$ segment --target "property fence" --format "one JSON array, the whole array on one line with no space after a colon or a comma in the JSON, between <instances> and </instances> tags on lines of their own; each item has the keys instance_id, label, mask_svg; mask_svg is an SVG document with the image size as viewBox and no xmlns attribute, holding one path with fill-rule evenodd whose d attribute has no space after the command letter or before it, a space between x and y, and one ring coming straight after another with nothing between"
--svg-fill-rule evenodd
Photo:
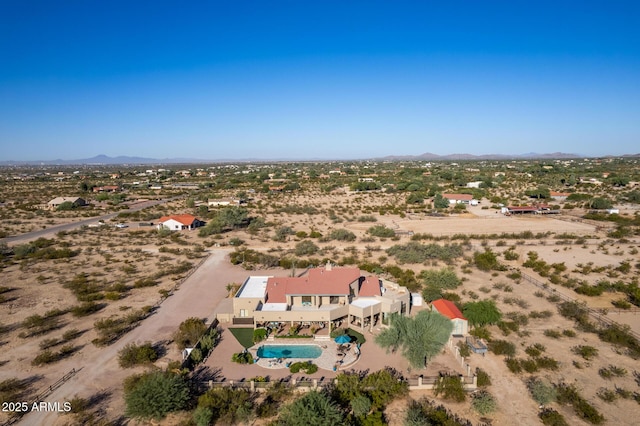
<instances>
[{"instance_id":1,"label":"property fence","mask_svg":"<svg viewBox=\"0 0 640 426\"><path fill-rule=\"evenodd\" d=\"M284 383L295 390L304 392L312 390L323 389L331 386L336 383L336 379L296 379L292 378L283 380L276 382L252 381L254 380L245 381L244 379L237 381L232 380L228 381L209 381L203 382L200 384L210 389L228 387L239 389L245 389L252 392L260 392L266 390L275 383ZM416 377L404 379L410 390L429 390L434 388L443 377L441 376L420 376ZM477 379L476 375L470 376L459 375L460 379L466 391L472 391L477 389Z\"/></svg>"},{"instance_id":2,"label":"property fence","mask_svg":"<svg viewBox=\"0 0 640 426\"><path fill-rule=\"evenodd\" d=\"M55 391L63 385L74 376L79 371L74 368L59 379L36 395L28 398L27 401L28 407L32 407L36 403L43 401ZM8 420L1 424L1 426L7 426L12 425L16 423L22 419L24 415L28 414L28 411L26 411L10 417Z\"/></svg>"},{"instance_id":3,"label":"property fence","mask_svg":"<svg viewBox=\"0 0 640 426\"><path fill-rule=\"evenodd\" d=\"M528 275L520 272L522 279L534 285L542 290L567 302L578 302L577 299L572 298L562 293L556 291L547 284L543 283ZM623 325L607 317L597 310L585 306L584 308L593 319L604 325L623 327ZM633 336L636 340L640 341L640 334L635 332L632 330L628 330L629 334Z\"/></svg>"}]
</instances>

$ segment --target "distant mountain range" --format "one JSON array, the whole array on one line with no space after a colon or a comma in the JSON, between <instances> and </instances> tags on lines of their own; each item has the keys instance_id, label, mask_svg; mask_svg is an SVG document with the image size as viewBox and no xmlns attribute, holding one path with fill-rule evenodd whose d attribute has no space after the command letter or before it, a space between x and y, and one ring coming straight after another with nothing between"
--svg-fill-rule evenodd
<instances>
[{"instance_id":1,"label":"distant mountain range","mask_svg":"<svg viewBox=\"0 0 640 426\"><path fill-rule=\"evenodd\" d=\"M31 165L115 165L176 164L191 164L241 162L308 161L336 161L341 159L312 159L308 158L288 159L225 159L211 160L187 158L171 158L159 159L130 156L124 156L110 157L106 155L98 155L92 158L69 160L60 159L54 160L30 161L0 161L0 166ZM371 158L367 160L388 161L453 161L476 160L503 160L550 159L567 159L586 158L583 155L559 152L542 154L538 153L528 153L517 155L489 154L483 155L477 155L462 153L456 154L440 155L427 152L419 155L393 155L376 158ZM640 157L640 153L623 155L620 157Z\"/></svg>"}]
</instances>

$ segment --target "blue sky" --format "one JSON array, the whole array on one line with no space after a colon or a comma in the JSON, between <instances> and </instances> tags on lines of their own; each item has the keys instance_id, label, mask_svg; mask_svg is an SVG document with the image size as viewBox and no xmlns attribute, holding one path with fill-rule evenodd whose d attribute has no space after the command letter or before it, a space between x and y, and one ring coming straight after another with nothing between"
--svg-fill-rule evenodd
<instances>
[{"instance_id":1,"label":"blue sky","mask_svg":"<svg viewBox=\"0 0 640 426\"><path fill-rule=\"evenodd\" d=\"M568 152L591 156L640 153L640 2L634 1L389 1L208 1L186 2L150 1L0 1L0 160L80 159L100 154L159 158L244 159L368 158L389 155L414 155L424 153L519 154L529 152Z\"/></svg>"}]
</instances>

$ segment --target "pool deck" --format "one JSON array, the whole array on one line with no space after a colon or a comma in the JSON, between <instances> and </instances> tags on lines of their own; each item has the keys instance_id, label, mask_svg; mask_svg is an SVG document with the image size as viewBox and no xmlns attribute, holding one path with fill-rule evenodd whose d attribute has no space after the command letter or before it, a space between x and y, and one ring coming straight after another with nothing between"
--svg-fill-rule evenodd
<instances>
[{"instance_id":1,"label":"pool deck","mask_svg":"<svg viewBox=\"0 0 640 426\"><path fill-rule=\"evenodd\" d=\"M340 345L331 339L316 340L307 338L297 339L286 338L288 339L277 339L261 342L248 349L248 350L257 361L255 364L266 369L288 369L287 364L291 363L311 361L321 369L333 371L335 366L338 370L347 369L359 359L357 345L353 343L345 345ZM259 358L257 355L258 348L264 345L315 345L321 348L322 352L318 358ZM340 350L340 346L349 346L344 350Z\"/></svg>"}]
</instances>

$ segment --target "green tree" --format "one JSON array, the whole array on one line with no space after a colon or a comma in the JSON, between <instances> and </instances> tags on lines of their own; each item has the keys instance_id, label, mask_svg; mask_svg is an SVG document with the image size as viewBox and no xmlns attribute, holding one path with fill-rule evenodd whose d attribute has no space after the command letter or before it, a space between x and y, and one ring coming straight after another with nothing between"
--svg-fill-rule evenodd
<instances>
[{"instance_id":1,"label":"green tree","mask_svg":"<svg viewBox=\"0 0 640 426\"><path fill-rule=\"evenodd\" d=\"M213 423L228 424L236 424L247 421L251 416L255 402L255 394L245 389L238 389L229 387L211 389L198 398L198 405L197 409L202 410L207 409L211 411ZM202 414L203 418L206 415Z\"/></svg>"},{"instance_id":2,"label":"green tree","mask_svg":"<svg viewBox=\"0 0 640 426\"><path fill-rule=\"evenodd\" d=\"M474 252L474 262L476 266L479 269L483 271L498 270L503 270L504 266L499 263L496 255L491 249L487 248L484 252Z\"/></svg>"},{"instance_id":3,"label":"green tree","mask_svg":"<svg viewBox=\"0 0 640 426\"><path fill-rule=\"evenodd\" d=\"M421 278L425 285L435 287L439 289L448 290L454 289L460 286L462 282L453 269L446 267L438 270L429 269L421 272L419 277Z\"/></svg>"},{"instance_id":4,"label":"green tree","mask_svg":"<svg viewBox=\"0 0 640 426\"><path fill-rule=\"evenodd\" d=\"M344 423L343 415L326 394L315 391L311 391L284 408L277 422L277 425L286 426L331 426L340 425Z\"/></svg>"},{"instance_id":5,"label":"green tree","mask_svg":"<svg viewBox=\"0 0 640 426\"><path fill-rule=\"evenodd\" d=\"M182 322L174 335L174 340L180 350L184 349L187 347L193 347L197 342L205 333L208 329L203 319L191 317Z\"/></svg>"},{"instance_id":6,"label":"green tree","mask_svg":"<svg viewBox=\"0 0 640 426\"><path fill-rule=\"evenodd\" d=\"M463 384L459 376L455 375L456 376L444 376L440 377L434 389L434 394L437 396L441 396L443 399L458 402L463 402L466 398Z\"/></svg>"},{"instance_id":7,"label":"green tree","mask_svg":"<svg viewBox=\"0 0 640 426\"><path fill-rule=\"evenodd\" d=\"M152 418L158 420L163 418L170 412L181 410L186 408L190 398L190 393L188 385L182 376L168 372L155 371L128 378L125 382L124 396L126 407L125 414L130 417L147 419Z\"/></svg>"},{"instance_id":8,"label":"green tree","mask_svg":"<svg viewBox=\"0 0 640 426\"><path fill-rule=\"evenodd\" d=\"M464 315L472 326L482 326L491 324L495 324L500 321L502 315L496 305L494 300L487 299L480 301L466 303L463 307L463 313Z\"/></svg>"},{"instance_id":9,"label":"green tree","mask_svg":"<svg viewBox=\"0 0 640 426\"><path fill-rule=\"evenodd\" d=\"M425 194L421 192L414 192L408 196L406 200L406 204L421 204L423 203L425 198Z\"/></svg>"},{"instance_id":10,"label":"green tree","mask_svg":"<svg viewBox=\"0 0 640 426\"><path fill-rule=\"evenodd\" d=\"M390 320L390 327L382 331L376 338L376 342L382 347L394 352L400 349L413 368L424 368L427 361L432 357L439 353L448 340L453 327L451 321L447 318L434 311L421 311L414 317L409 317L393 314Z\"/></svg>"},{"instance_id":11,"label":"green tree","mask_svg":"<svg viewBox=\"0 0 640 426\"><path fill-rule=\"evenodd\" d=\"M435 195L434 200L434 207L439 209L448 208L450 204L448 199L446 199L439 193Z\"/></svg>"},{"instance_id":12,"label":"green tree","mask_svg":"<svg viewBox=\"0 0 640 426\"><path fill-rule=\"evenodd\" d=\"M525 191L525 194L530 197L534 198L541 199L541 198L546 199L550 198L550 188L545 185L540 185L538 188L530 190Z\"/></svg>"},{"instance_id":13,"label":"green tree","mask_svg":"<svg viewBox=\"0 0 640 426\"><path fill-rule=\"evenodd\" d=\"M613 207L612 203L608 200L604 198L600 197L596 197L592 199L591 199L589 203L589 207L592 209L610 209Z\"/></svg>"},{"instance_id":14,"label":"green tree","mask_svg":"<svg viewBox=\"0 0 640 426\"><path fill-rule=\"evenodd\" d=\"M497 407L496 399L486 390L481 390L473 395L471 404L473 409L483 416L491 413L495 411Z\"/></svg>"}]
</instances>

